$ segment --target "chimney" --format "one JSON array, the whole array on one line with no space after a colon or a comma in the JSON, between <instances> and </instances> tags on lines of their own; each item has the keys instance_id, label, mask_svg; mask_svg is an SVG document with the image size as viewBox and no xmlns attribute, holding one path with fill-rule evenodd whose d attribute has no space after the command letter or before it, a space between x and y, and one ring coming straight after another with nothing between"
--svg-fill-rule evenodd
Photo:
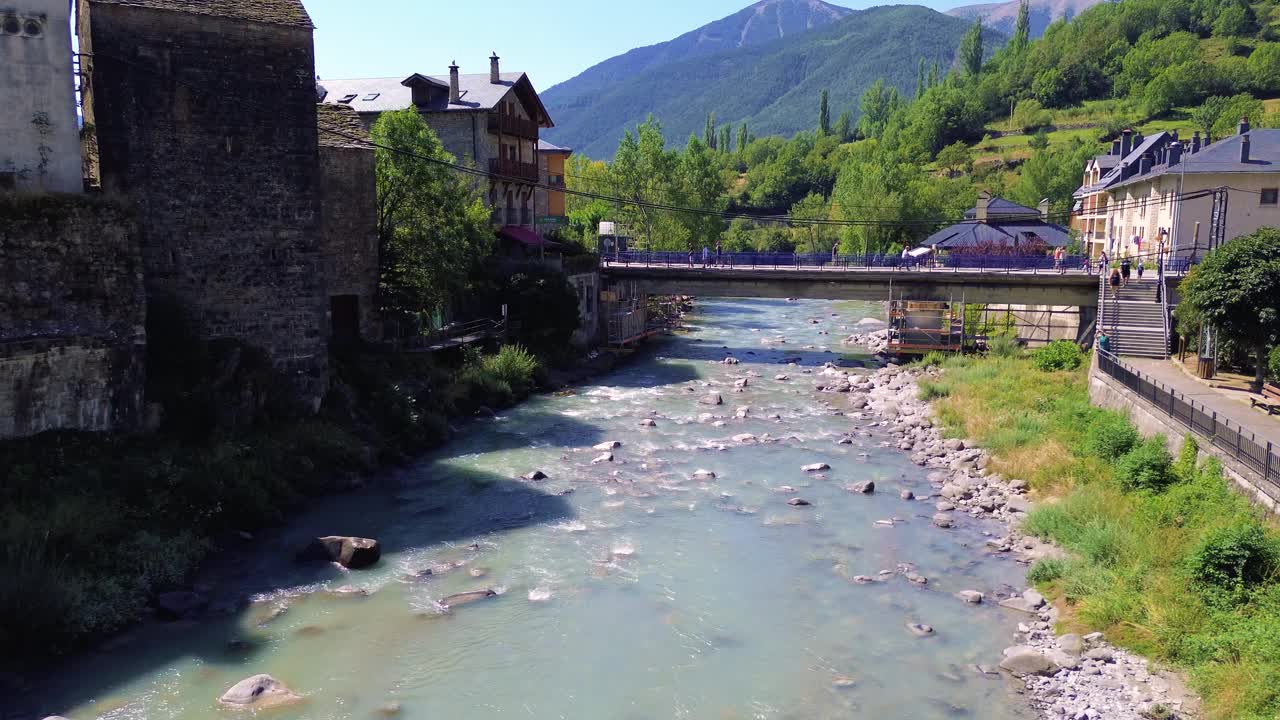
<instances>
[{"instance_id":1,"label":"chimney","mask_svg":"<svg viewBox=\"0 0 1280 720\"><path fill-rule=\"evenodd\" d=\"M501 82L499 60L501 60L494 52L490 58L490 80L491 84L497 84Z\"/></svg>"},{"instance_id":2,"label":"chimney","mask_svg":"<svg viewBox=\"0 0 1280 720\"><path fill-rule=\"evenodd\" d=\"M1242 117L1239 124L1238 131L1238 135L1244 135L1248 134L1251 130L1249 120L1247 117Z\"/></svg>"},{"instance_id":3,"label":"chimney","mask_svg":"<svg viewBox=\"0 0 1280 720\"><path fill-rule=\"evenodd\" d=\"M989 207L992 197L989 191L982 191L978 197L976 208L976 213L975 217L978 222L986 223L988 219L988 213Z\"/></svg>"},{"instance_id":4,"label":"chimney","mask_svg":"<svg viewBox=\"0 0 1280 720\"><path fill-rule=\"evenodd\" d=\"M1250 163L1251 141L1250 134L1245 134L1241 136L1240 157L1240 163Z\"/></svg>"},{"instance_id":5,"label":"chimney","mask_svg":"<svg viewBox=\"0 0 1280 720\"><path fill-rule=\"evenodd\" d=\"M1121 156L1121 140L1118 138L1112 141L1111 150L1110 154L1114 156Z\"/></svg>"},{"instance_id":6,"label":"chimney","mask_svg":"<svg viewBox=\"0 0 1280 720\"><path fill-rule=\"evenodd\" d=\"M1128 179L1131 175L1131 169L1130 163L1126 162L1122 162L1120 165L1120 179L1124 180Z\"/></svg>"},{"instance_id":7,"label":"chimney","mask_svg":"<svg viewBox=\"0 0 1280 720\"><path fill-rule=\"evenodd\" d=\"M1169 145L1168 152L1168 165L1171 167L1179 164L1181 160L1181 156L1183 151L1183 146L1181 142L1174 142Z\"/></svg>"},{"instance_id":8,"label":"chimney","mask_svg":"<svg viewBox=\"0 0 1280 720\"><path fill-rule=\"evenodd\" d=\"M1049 222L1050 212L1050 201L1048 198L1044 198L1039 202L1038 207L1041 219L1046 222Z\"/></svg>"},{"instance_id":9,"label":"chimney","mask_svg":"<svg viewBox=\"0 0 1280 720\"><path fill-rule=\"evenodd\" d=\"M1190 150L1192 154L1198 153L1201 147L1201 136L1200 131L1196 130L1193 137Z\"/></svg>"},{"instance_id":10,"label":"chimney","mask_svg":"<svg viewBox=\"0 0 1280 720\"><path fill-rule=\"evenodd\" d=\"M449 91L449 100L450 104L458 103L460 99L459 66L458 67L455 60L449 67L450 74Z\"/></svg>"},{"instance_id":11,"label":"chimney","mask_svg":"<svg viewBox=\"0 0 1280 720\"><path fill-rule=\"evenodd\" d=\"M1146 175L1151 171L1152 165L1152 156L1149 152L1143 154L1140 159L1138 173L1140 175Z\"/></svg>"},{"instance_id":12,"label":"chimney","mask_svg":"<svg viewBox=\"0 0 1280 720\"><path fill-rule=\"evenodd\" d=\"M1132 149L1132 137L1133 131L1130 129L1125 129L1122 134L1121 147L1121 157L1127 157L1130 153Z\"/></svg>"}]
</instances>

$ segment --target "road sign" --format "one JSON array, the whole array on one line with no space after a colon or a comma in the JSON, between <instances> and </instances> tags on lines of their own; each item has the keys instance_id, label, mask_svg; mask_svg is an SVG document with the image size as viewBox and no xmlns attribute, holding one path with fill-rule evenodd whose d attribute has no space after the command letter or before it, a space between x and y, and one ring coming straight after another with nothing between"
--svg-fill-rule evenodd
<instances>
[{"instance_id":1,"label":"road sign","mask_svg":"<svg viewBox=\"0 0 1280 720\"><path fill-rule=\"evenodd\" d=\"M568 218L564 216L545 216L543 217L539 217L535 220L537 225L568 225Z\"/></svg>"}]
</instances>

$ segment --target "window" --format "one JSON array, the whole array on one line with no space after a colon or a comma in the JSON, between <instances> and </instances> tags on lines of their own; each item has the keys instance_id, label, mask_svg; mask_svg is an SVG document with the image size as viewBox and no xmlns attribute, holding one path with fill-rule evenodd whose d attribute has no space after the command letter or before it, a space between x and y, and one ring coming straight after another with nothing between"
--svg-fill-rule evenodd
<instances>
[{"instance_id":1,"label":"window","mask_svg":"<svg viewBox=\"0 0 1280 720\"><path fill-rule=\"evenodd\" d=\"M1266 206L1276 206L1280 200L1280 189L1276 188L1266 188L1261 191L1260 204Z\"/></svg>"},{"instance_id":2,"label":"window","mask_svg":"<svg viewBox=\"0 0 1280 720\"><path fill-rule=\"evenodd\" d=\"M370 93L362 99L366 102L375 100L380 97L380 93Z\"/></svg>"},{"instance_id":3,"label":"window","mask_svg":"<svg viewBox=\"0 0 1280 720\"><path fill-rule=\"evenodd\" d=\"M355 100L358 95L356 94L345 95L338 103L344 104L348 104Z\"/></svg>"}]
</instances>

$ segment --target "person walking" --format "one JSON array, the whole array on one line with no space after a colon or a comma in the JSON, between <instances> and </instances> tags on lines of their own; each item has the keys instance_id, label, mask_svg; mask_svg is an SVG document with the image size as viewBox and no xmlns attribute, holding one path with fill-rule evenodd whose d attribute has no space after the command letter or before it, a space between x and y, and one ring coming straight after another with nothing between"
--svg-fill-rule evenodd
<instances>
[{"instance_id":1,"label":"person walking","mask_svg":"<svg viewBox=\"0 0 1280 720\"><path fill-rule=\"evenodd\" d=\"M1120 270L1112 268L1109 283L1113 290L1117 289L1121 286L1122 280Z\"/></svg>"},{"instance_id":2,"label":"person walking","mask_svg":"<svg viewBox=\"0 0 1280 720\"><path fill-rule=\"evenodd\" d=\"M1121 284L1126 286L1131 276L1131 272L1132 264L1129 256L1127 255L1121 259L1120 268Z\"/></svg>"},{"instance_id":3,"label":"person walking","mask_svg":"<svg viewBox=\"0 0 1280 720\"><path fill-rule=\"evenodd\" d=\"M716 266L720 266L722 263L722 241L718 238L716 245Z\"/></svg>"},{"instance_id":4,"label":"person walking","mask_svg":"<svg viewBox=\"0 0 1280 720\"><path fill-rule=\"evenodd\" d=\"M1111 353L1111 346L1110 337L1106 334L1105 330L1099 332L1098 345L1099 350L1105 353Z\"/></svg>"},{"instance_id":5,"label":"person walking","mask_svg":"<svg viewBox=\"0 0 1280 720\"><path fill-rule=\"evenodd\" d=\"M694 251L691 246L688 252L688 265L691 269L694 265Z\"/></svg>"},{"instance_id":6,"label":"person walking","mask_svg":"<svg viewBox=\"0 0 1280 720\"><path fill-rule=\"evenodd\" d=\"M1102 250L1098 260L1098 271L1100 276L1105 275L1109 265L1109 256L1106 250Z\"/></svg>"},{"instance_id":7,"label":"person walking","mask_svg":"<svg viewBox=\"0 0 1280 720\"><path fill-rule=\"evenodd\" d=\"M709 266L710 258L710 250L705 244L702 250L702 262L703 268L707 268Z\"/></svg>"},{"instance_id":8,"label":"person walking","mask_svg":"<svg viewBox=\"0 0 1280 720\"><path fill-rule=\"evenodd\" d=\"M1140 280L1143 276L1145 268L1145 262L1143 258L1139 258L1137 262L1137 276Z\"/></svg>"},{"instance_id":9,"label":"person walking","mask_svg":"<svg viewBox=\"0 0 1280 720\"><path fill-rule=\"evenodd\" d=\"M831 258L833 264L838 262L839 256L838 249L839 251L839 245L840 244L836 243L832 245Z\"/></svg>"},{"instance_id":10,"label":"person walking","mask_svg":"<svg viewBox=\"0 0 1280 720\"><path fill-rule=\"evenodd\" d=\"M1061 274L1065 272L1064 263L1064 251L1062 247L1056 247L1053 254L1054 262L1054 267L1058 274Z\"/></svg>"}]
</instances>

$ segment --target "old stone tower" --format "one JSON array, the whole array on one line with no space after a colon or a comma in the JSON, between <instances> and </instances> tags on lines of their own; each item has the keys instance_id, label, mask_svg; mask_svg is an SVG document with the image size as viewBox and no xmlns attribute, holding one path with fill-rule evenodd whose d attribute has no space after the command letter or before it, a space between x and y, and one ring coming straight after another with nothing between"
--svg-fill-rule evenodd
<instances>
[{"instance_id":1,"label":"old stone tower","mask_svg":"<svg viewBox=\"0 0 1280 720\"><path fill-rule=\"evenodd\" d=\"M76 116L68 0L8 0L0 5L0 190L13 189L23 191L78 192L83 189L79 134Z\"/></svg>"},{"instance_id":2,"label":"old stone tower","mask_svg":"<svg viewBox=\"0 0 1280 720\"><path fill-rule=\"evenodd\" d=\"M85 121L95 129L103 192L125 197L136 210L149 310L164 302L178 305L199 338L237 340L263 350L276 370L289 379L287 393L300 409L317 409L327 387L327 304L319 262L319 169L312 23L299 0L78 0L78 33L89 79L85 94Z\"/></svg>"}]
</instances>

